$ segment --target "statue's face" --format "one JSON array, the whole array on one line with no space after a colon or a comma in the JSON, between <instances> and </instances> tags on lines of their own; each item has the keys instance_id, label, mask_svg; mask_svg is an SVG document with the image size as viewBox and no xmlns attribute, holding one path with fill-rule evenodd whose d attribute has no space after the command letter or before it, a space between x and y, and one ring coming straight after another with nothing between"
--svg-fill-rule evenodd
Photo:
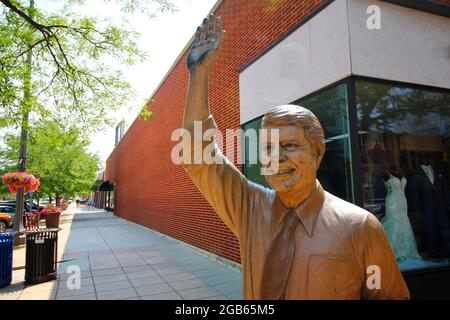
<instances>
[{"instance_id":1,"label":"statue's face","mask_svg":"<svg viewBox=\"0 0 450 320\"><path fill-rule=\"evenodd\" d=\"M285 193L295 193L298 191L305 191L305 188L315 189L316 185L316 175L323 154L319 155L317 151L304 136L304 130L296 126L288 125L284 126L268 126L263 128L268 129L279 129L279 156L278 171L271 175L266 175L265 177L269 185L278 192ZM269 137L266 141L261 142L268 152L272 147ZM265 167L277 167L270 163Z\"/></svg>"}]
</instances>

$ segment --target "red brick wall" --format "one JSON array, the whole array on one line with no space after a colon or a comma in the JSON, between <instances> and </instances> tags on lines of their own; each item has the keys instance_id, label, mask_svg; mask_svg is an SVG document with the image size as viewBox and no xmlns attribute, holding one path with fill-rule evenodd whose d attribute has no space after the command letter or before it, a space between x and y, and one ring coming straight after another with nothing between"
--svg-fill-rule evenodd
<instances>
[{"instance_id":1,"label":"red brick wall","mask_svg":"<svg viewBox=\"0 0 450 320\"><path fill-rule=\"evenodd\" d=\"M185 53L154 97L155 102L149 105L155 116L147 122L139 120L134 123L107 161L106 179L116 182L116 195L115 212L120 216L233 261L240 262L238 241L218 217L214 211L194 186L183 169L173 164L170 157L172 147L177 143L170 140L172 131L181 127L188 78ZM319 0L224 0L215 14L222 17L223 26L227 33L223 48L210 76L209 93L211 110L220 129L239 127L239 86L238 69L250 61L265 48L275 41L325 1Z\"/></svg>"}]
</instances>

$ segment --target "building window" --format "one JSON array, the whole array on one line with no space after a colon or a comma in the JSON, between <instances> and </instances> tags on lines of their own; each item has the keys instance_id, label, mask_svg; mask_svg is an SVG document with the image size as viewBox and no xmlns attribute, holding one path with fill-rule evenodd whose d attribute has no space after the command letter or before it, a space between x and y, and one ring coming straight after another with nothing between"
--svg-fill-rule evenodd
<instances>
[{"instance_id":1,"label":"building window","mask_svg":"<svg viewBox=\"0 0 450 320\"><path fill-rule=\"evenodd\" d=\"M352 170L348 115L348 104L346 84L342 83L305 99L302 99L294 103L304 107L312 111L317 117L321 123L325 133L325 139L326 151L317 175L318 179L327 191L337 196L350 202L354 202L353 193Z\"/></svg>"},{"instance_id":2,"label":"building window","mask_svg":"<svg viewBox=\"0 0 450 320\"><path fill-rule=\"evenodd\" d=\"M349 134L348 115L348 107L346 91L346 84L340 84L305 99L294 102L294 103L309 109L317 115L325 131L326 152L318 174L318 178L326 190L340 197L349 201L353 201L352 171ZM249 150L247 139L244 147L245 165L245 173L248 179L268 187L264 177L260 173L260 164L249 164ZM262 118L258 118L243 125L243 130L254 129L259 130Z\"/></svg>"},{"instance_id":3,"label":"building window","mask_svg":"<svg viewBox=\"0 0 450 320\"><path fill-rule=\"evenodd\" d=\"M448 183L449 179L450 123L450 93L441 92L360 80L355 81L357 114L359 126L359 141L361 149L363 206L379 218L386 232L401 269L406 270L447 264L450 256L450 234L449 217L450 197Z\"/></svg>"},{"instance_id":4,"label":"building window","mask_svg":"<svg viewBox=\"0 0 450 320\"><path fill-rule=\"evenodd\" d=\"M252 143L247 136L244 136L244 158L245 160L244 169L246 177L251 180L266 187L270 187L269 186L266 181L264 176L260 174L261 165L260 160L259 154L260 150L259 131L261 125L262 117L259 117L243 125L242 128L246 133L249 130L253 130L256 132L257 140L257 144L258 160L257 164L251 163L250 160L250 143Z\"/></svg>"}]
</instances>

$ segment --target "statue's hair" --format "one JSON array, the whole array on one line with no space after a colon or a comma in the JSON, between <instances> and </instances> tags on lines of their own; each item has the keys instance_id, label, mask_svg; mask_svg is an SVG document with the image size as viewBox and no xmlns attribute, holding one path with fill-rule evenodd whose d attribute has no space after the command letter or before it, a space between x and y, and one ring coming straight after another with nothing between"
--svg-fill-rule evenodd
<instances>
[{"instance_id":1,"label":"statue's hair","mask_svg":"<svg viewBox=\"0 0 450 320\"><path fill-rule=\"evenodd\" d=\"M309 110L303 107L295 105L282 105L273 108L266 112L262 120L261 127L287 125L291 125L303 128L305 137L311 145L319 150L320 146L324 146L324 132L322 126L316 116Z\"/></svg>"}]
</instances>

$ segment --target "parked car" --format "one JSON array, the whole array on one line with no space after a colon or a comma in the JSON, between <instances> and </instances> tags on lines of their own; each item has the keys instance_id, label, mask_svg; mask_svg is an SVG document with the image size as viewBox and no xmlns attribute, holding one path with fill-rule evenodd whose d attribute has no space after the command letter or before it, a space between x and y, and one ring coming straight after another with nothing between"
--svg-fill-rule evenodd
<instances>
[{"instance_id":1,"label":"parked car","mask_svg":"<svg viewBox=\"0 0 450 320\"><path fill-rule=\"evenodd\" d=\"M11 214L15 214L15 206L6 206L0 205L0 212Z\"/></svg>"},{"instance_id":2,"label":"parked car","mask_svg":"<svg viewBox=\"0 0 450 320\"><path fill-rule=\"evenodd\" d=\"M13 226L14 208L8 207L0 207L0 232L4 232L8 229L12 228Z\"/></svg>"},{"instance_id":3,"label":"parked car","mask_svg":"<svg viewBox=\"0 0 450 320\"><path fill-rule=\"evenodd\" d=\"M0 207L11 207L15 209L16 207L16 203L14 202L10 202L6 203L0 202ZM30 207L28 202L24 202L23 206L23 210L26 211L30 211ZM43 207L39 206L39 208L34 202L33 205L33 211L35 211L40 210L38 209Z\"/></svg>"},{"instance_id":4,"label":"parked car","mask_svg":"<svg viewBox=\"0 0 450 320\"><path fill-rule=\"evenodd\" d=\"M0 212L3 213L8 214L14 222L15 218L14 220L16 209L15 203L14 206L4 206L0 205ZM24 207L22 216L23 220L23 224L25 227L26 221L26 217L25 215L27 211Z\"/></svg>"},{"instance_id":5,"label":"parked car","mask_svg":"<svg viewBox=\"0 0 450 320\"><path fill-rule=\"evenodd\" d=\"M45 207L41 206L37 206L37 204L33 202L32 205L32 210L31 210L29 201L25 201L27 202L24 202L24 209L29 212L32 211L40 211ZM16 206L16 202L14 201L0 201L0 207L3 206L9 206L15 208Z\"/></svg>"},{"instance_id":6,"label":"parked car","mask_svg":"<svg viewBox=\"0 0 450 320\"><path fill-rule=\"evenodd\" d=\"M1 206L0 204L0 212L9 214L10 216L14 217L15 213L15 207L9 206Z\"/></svg>"},{"instance_id":7,"label":"parked car","mask_svg":"<svg viewBox=\"0 0 450 320\"><path fill-rule=\"evenodd\" d=\"M0 206L4 206L13 205L15 206L16 202L15 200L0 200Z\"/></svg>"},{"instance_id":8,"label":"parked car","mask_svg":"<svg viewBox=\"0 0 450 320\"><path fill-rule=\"evenodd\" d=\"M40 211L45 208L42 206L38 206L37 204L33 202L31 206L32 207L32 211ZM25 208L27 211L31 211L30 208L30 203L28 200L25 204Z\"/></svg>"},{"instance_id":9,"label":"parked car","mask_svg":"<svg viewBox=\"0 0 450 320\"><path fill-rule=\"evenodd\" d=\"M15 209L16 205L15 201L14 203L10 202L0 202L0 207L10 207Z\"/></svg>"},{"instance_id":10,"label":"parked car","mask_svg":"<svg viewBox=\"0 0 450 320\"><path fill-rule=\"evenodd\" d=\"M15 204L9 203L0 203L0 208L12 208L15 212L16 210L16 204L14 203Z\"/></svg>"}]
</instances>

